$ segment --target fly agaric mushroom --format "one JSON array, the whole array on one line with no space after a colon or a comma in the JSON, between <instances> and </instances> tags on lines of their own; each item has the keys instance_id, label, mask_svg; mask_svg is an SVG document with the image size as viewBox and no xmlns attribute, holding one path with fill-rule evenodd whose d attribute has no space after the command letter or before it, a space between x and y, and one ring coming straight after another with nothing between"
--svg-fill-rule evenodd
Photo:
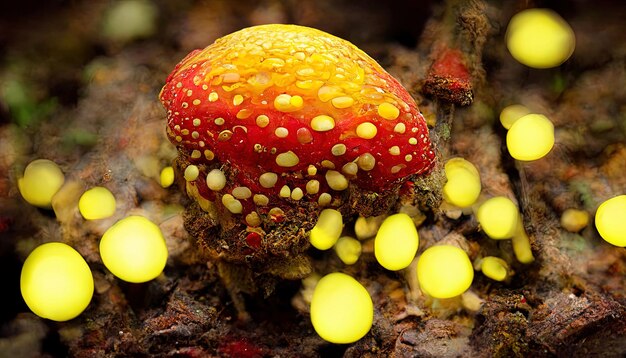
<instances>
[{"instance_id":1,"label":"fly agaric mushroom","mask_svg":"<svg viewBox=\"0 0 626 358\"><path fill-rule=\"evenodd\" d=\"M244 29L221 38L205 49L193 51L177 65L160 93L160 99L167 112L167 136L178 148L177 170L185 172L187 192L205 212L203 220L188 217L186 226L192 235L201 237L211 252L228 261L243 262L269 255L298 254L308 247L307 232L314 225L320 211L326 207L335 208L345 216L357 213L366 216L383 214L397 201L401 186L411 178L429 172L436 162L426 123L415 102L402 85L366 54L351 43L316 29L293 25L262 25Z\"/></svg>"}]
</instances>

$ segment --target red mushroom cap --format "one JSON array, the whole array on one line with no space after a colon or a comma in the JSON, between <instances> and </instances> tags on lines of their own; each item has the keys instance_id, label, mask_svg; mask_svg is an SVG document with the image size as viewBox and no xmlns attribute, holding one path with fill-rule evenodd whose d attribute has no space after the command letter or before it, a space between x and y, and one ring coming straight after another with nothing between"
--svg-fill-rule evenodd
<instances>
[{"instance_id":1,"label":"red mushroom cap","mask_svg":"<svg viewBox=\"0 0 626 358\"><path fill-rule=\"evenodd\" d=\"M262 195L269 200L316 200L324 205L351 185L377 193L398 185L412 175L425 173L434 166L435 159L425 121L409 93L375 61L351 43L315 29L293 25L263 25L244 29L221 38L205 49L192 52L178 64L161 91L160 98L167 111L169 138L192 163L214 168L226 163L232 170L232 175L224 186L213 189L225 200L251 201L254 195Z\"/></svg>"}]
</instances>

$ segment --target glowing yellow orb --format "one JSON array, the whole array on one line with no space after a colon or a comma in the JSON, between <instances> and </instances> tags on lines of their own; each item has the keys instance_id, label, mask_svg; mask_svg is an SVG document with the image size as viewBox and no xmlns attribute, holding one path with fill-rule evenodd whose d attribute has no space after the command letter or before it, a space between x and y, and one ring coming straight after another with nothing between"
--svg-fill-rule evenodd
<instances>
[{"instance_id":1,"label":"glowing yellow orb","mask_svg":"<svg viewBox=\"0 0 626 358\"><path fill-rule=\"evenodd\" d=\"M500 258L492 256L487 256L482 259L481 266L481 270L484 275L496 281L502 281L507 278L508 272L508 265L505 261Z\"/></svg>"},{"instance_id":2,"label":"glowing yellow orb","mask_svg":"<svg viewBox=\"0 0 626 358\"><path fill-rule=\"evenodd\" d=\"M51 208L51 201L53 196L59 191L65 180L63 173L55 162L45 159L37 159L28 164L25 169L23 177L18 179L18 188L23 198L31 205L47 209Z\"/></svg>"},{"instance_id":3,"label":"glowing yellow orb","mask_svg":"<svg viewBox=\"0 0 626 358\"><path fill-rule=\"evenodd\" d=\"M151 280L160 275L166 265L168 253L165 241L160 228L145 217L139 216L129 216L117 222L104 233L99 245L101 258L105 266L117 277L128 282L139 283Z\"/></svg>"},{"instance_id":4,"label":"glowing yellow orb","mask_svg":"<svg viewBox=\"0 0 626 358\"><path fill-rule=\"evenodd\" d=\"M445 173L447 178L447 182L444 186L443 191L444 199L451 204L463 208L471 206L479 197L481 190L481 183L479 173L472 163L462 158L451 158L445 165Z\"/></svg>"},{"instance_id":5,"label":"glowing yellow orb","mask_svg":"<svg viewBox=\"0 0 626 358\"><path fill-rule=\"evenodd\" d=\"M512 126L515 121L524 116L531 113L530 109L520 104L514 104L506 107L501 111L499 118L502 126L508 130Z\"/></svg>"},{"instance_id":6,"label":"glowing yellow orb","mask_svg":"<svg viewBox=\"0 0 626 358\"><path fill-rule=\"evenodd\" d=\"M332 343L343 344L355 342L360 339L368 333L373 323L373 302L367 290L357 281L348 275L336 272L327 275L320 279L315 288L311 302L310 312L312 325L321 338Z\"/></svg>"},{"instance_id":7,"label":"glowing yellow orb","mask_svg":"<svg viewBox=\"0 0 626 358\"><path fill-rule=\"evenodd\" d=\"M160 183L163 188L166 188L172 185L174 181L175 176L173 167L169 166L164 168L163 168L160 174Z\"/></svg>"},{"instance_id":8,"label":"glowing yellow orb","mask_svg":"<svg viewBox=\"0 0 626 358\"><path fill-rule=\"evenodd\" d=\"M335 251L337 255L344 264L349 265L355 264L361 254L362 250L362 246L360 242L356 239L352 237L347 236L343 236L338 239L334 247Z\"/></svg>"},{"instance_id":9,"label":"glowing yellow orb","mask_svg":"<svg viewBox=\"0 0 626 358\"><path fill-rule=\"evenodd\" d=\"M78 205L81 215L88 220L94 220L106 218L111 216L114 214L116 207L116 200L112 193L107 189L103 187L94 187L84 192L80 198Z\"/></svg>"},{"instance_id":10,"label":"glowing yellow orb","mask_svg":"<svg viewBox=\"0 0 626 358\"><path fill-rule=\"evenodd\" d=\"M66 321L74 318L84 311L89 304L93 295L94 287L93 277L89 267L81 255L71 247L62 243L55 242L41 245L31 252L24 263L21 273L20 285L22 296L30 309L38 316L56 321Z\"/></svg>"},{"instance_id":11,"label":"glowing yellow orb","mask_svg":"<svg viewBox=\"0 0 626 358\"><path fill-rule=\"evenodd\" d=\"M407 214L400 213L389 216L385 219L379 229L375 239L375 246L374 251L377 261L384 267L389 270L400 270L406 268L414 258L418 248L419 242L418 234L414 222Z\"/></svg>"},{"instance_id":12,"label":"glowing yellow orb","mask_svg":"<svg viewBox=\"0 0 626 358\"><path fill-rule=\"evenodd\" d=\"M343 229L343 222L341 213L339 211L332 209L324 209L320 214L317 223L310 232L310 243L316 248L320 250L328 250L336 243L340 236Z\"/></svg>"},{"instance_id":13,"label":"glowing yellow orb","mask_svg":"<svg viewBox=\"0 0 626 358\"><path fill-rule=\"evenodd\" d=\"M626 195L620 195L607 200L600 205L596 211L595 220L596 228L603 239L613 245L621 247L626 247Z\"/></svg>"},{"instance_id":14,"label":"glowing yellow orb","mask_svg":"<svg viewBox=\"0 0 626 358\"><path fill-rule=\"evenodd\" d=\"M509 239L515 234L519 220L519 212L517 206L509 199L502 196L498 196L490 199L481 204L476 214L478 220L483 231L492 239Z\"/></svg>"},{"instance_id":15,"label":"glowing yellow orb","mask_svg":"<svg viewBox=\"0 0 626 358\"><path fill-rule=\"evenodd\" d=\"M542 69L558 66L567 60L573 53L575 46L575 34L567 22L556 13L547 9L529 9L514 15L508 26L506 36L507 47L514 58L521 63L530 67Z\"/></svg>"},{"instance_id":16,"label":"glowing yellow orb","mask_svg":"<svg viewBox=\"0 0 626 358\"><path fill-rule=\"evenodd\" d=\"M530 161L539 159L548 154L553 147L555 140L553 123L546 117L539 114L529 114L516 120L507 133L506 140L508 151L513 158L523 161Z\"/></svg>"},{"instance_id":17,"label":"glowing yellow orb","mask_svg":"<svg viewBox=\"0 0 626 358\"><path fill-rule=\"evenodd\" d=\"M449 298L457 296L465 292L471 285L474 275L473 267L467 254L459 248L449 245L433 246L424 251L418 260L417 267L418 280L421 288L425 293L434 298Z\"/></svg>"}]
</instances>

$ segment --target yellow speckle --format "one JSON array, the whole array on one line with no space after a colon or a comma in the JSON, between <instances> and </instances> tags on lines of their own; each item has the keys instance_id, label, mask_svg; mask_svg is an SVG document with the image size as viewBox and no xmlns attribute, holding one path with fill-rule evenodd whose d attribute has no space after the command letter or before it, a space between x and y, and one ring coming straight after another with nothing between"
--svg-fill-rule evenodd
<instances>
[{"instance_id":1,"label":"yellow speckle","mask_svg":"<svg viewBox=\"0 0 626 358\"><path fill-rule=\"evenodd\" d=\"M274 102L274 106L278 111L285 112L293 112L301 109L303 105L303 101L302 97L298 96L292 96L288 94L280 94L275 98Z\"/></svg>"},{"instance_id":2,"label":"yellow speckle","mask_svg":"<svg viewBox=\"0 0 626 358\"><path fill-rule=\"evenodd\" d=\"M343 222L341 213L339 211L332 209L323 209L319 216L317 223L310 232L310 243L316 248L320 250L326 250L332 247L340 237L343 227Z\"/></svg>"},{"instance_id":3,"label":"yellow speckle","mask_svg":"<svg viewBox=\"0 0 626 358\"><path fill-rule=\"evenodd\" d=\"M194 118L192 122L193 125L197 127L198 126L200 126L201 122L202 121L198 118Z\"/></svg>"},{"instance_id":4,"label":"yellow speckle","mask_svg":"<svg viewBox=\"0 0 626 358\"><path fill-rule=\"evenodd\" d=\"M346 177L342 174L337 171L333 170L328 170L326 173L325 178L330 188L334 190L340 191L344 190L348 188L349 183Z\"/></svg>"},{"instance_id":5,"label":"yellow speckle","mask_svg":"<svg viewBox=\"0 0 626 358\"><path fill-rule=\"evenodd\" d=\"M347 96L340 96L342 97L337 97L332 99L331 102L334 107L340 109L347 108L353 105L355 100L351 97Z\"/></svg>"},{"instance_id":6,"label":"yellow speckle","mask_svg":"<svg viewBox=\"0 0 626 358\"><path fill-rule=\"evenodd\" d=\"M278 127L277 129L276 127L274 134L279 138L285 138L288 136L289 132L287 128L283 127Z\"/></svg>"},{"instance_id":7,"label":"yellow speckle","mask_svg":"<svg viewBox=\"0 0 626 358\"><path fill-rule=\"evenodd\" d=\"M224 118L220 117L214 119L214 123L219 126L223 125L225 122Z\"/></svg>"},{"instance_id":8,"label":"yellow speckle","mask_svg":"<svg viewBox=\"0 0 626 358\"><path fill-rule=\"evenodd\" d=\"M362 247L360 242L353 237L345 236L339 238L334 247L335 251L337 255L344 264L349 265L355 264L362 252Z\"/></svg>"},{"instance_id":9,"label":"yellow speckle","mask_svg":"<svg viewBox=\"0 0 626 358\"><path fill-rule=\"evenodd\" d=\"M279 192L279 196L283 198L289 198L291 195L291 190L288 185L283 185L280 190Z\"/></svg>"},{"instance_id":10,"label":"yellow speckle","mask_svg":"<svg viewBox=\"0 0 626 358\"><path fill-rule=\"evenodd\" d=\"M269 117L266 115L259 115L258 117L257 115L256 122L257 126L264 128L269 124Z\"/></svg>"},{"instance_id":11,"label":"yellow speckle","mask_svg":"<svg viewBox=\"0 0 626 358\"><path fill-rule=\"evenodd\" d=\"M473 280L474 272L472 265L467 254L462 250L454 246L448 245L437 245L429 248L423 252L418 260L417 269L418 280L422 291L432 297L441 299L446 298L451 298L460 295L470 287Z\"/></svg>"},{"instance_id":12,"label":"yellow speckle","mask_svg":"<svg viewBox=\"0 0 626 358\"><path fill-rule=\"evenodd\" d=\"M196 180L199 174L199 170L197 166L195 165L190 165L188 166L187 166L184 172L184 177L186 181L192 181Z\"/></svg>"},{"instance_id":13,"label":"yellow speckle","mask_svg":"<svg viewBox=\"0 0 626 358\"><path fill-rule=\"evenodd\" d=\"M94 187L84 192L80 198L78 205L79 211L84 218L88 220L94 220L106 218L111 216L114 214L116 207L116 200L112 193L107 189L103 187Z\"/></svg>"},{"instance_id":14,"label":"yellow speckle","mask_svg":"<svg viewBox=\"0 0 626 358\"><path fill-rule=\"evenodd\" d=\"M18 179L18 186L21 196L30 204L39 207L49 209L51 206L52 197L59 191L65 180L63 173L55 162L45 159L37 159L28 164L25 169L23 177Z\"/></svg>"},{"instance_id":15,"label":"yellow speckle","mask_svg":"<svg viewBox=\"0 0 626 358\"><path fill-rule=\"evenodd\" d=\"M243 101L244 99L242 95L238 94L233 97L233 105L236 106L237 106L244 102Z\"/></svg>"},{"instance_id":16,"label":"yellow speckle","mask_svg":"<svg viewBox=\"0 0 626 358\"><path fill-rule=\"evenodd\" d=\"M250 213L246 215L245 220L248 226L255 227L259 226L261 224L261 220L259 215L258 214L258 213L253 211L253 212Z\"/></svg>"},{"instance_id":17,"label":"yellow speckle","mask_svg":"<svg viewBox=\"0 0 626 358\"><path fill-rule=\"evenodd\" d=\"M547 117L537 114L529 114L516 120L507 132L506 141L508 150L512 157L518 160L527 161L537 160L548 154L554 145L555 140L554 135L554 127L551 121Z\"/></svg>"},{"instance_id":18,"label":"yellow speckle","mask_svg":"<svg viewBox=\"0 0 626 358\"><path fill-rule=\"evenodd\" d=\"M389 120L393 120L398 118L399 114L399 109L391 103L385 102L378 106L378 114L383 118Z\"/></svg>"},{"instance_id":19,"label":"yellow speckle","mask_svg":"<svg viewBox=\"0 0 626 358\"><path fill-rule=\"evenodd\" d=\"M309 176L313 176L316 175L317 171L317 168L313 165L309 165L307 168L307 173Z\"/></svg>"},{"instance_id":20,"label":"yellow speckle","mask_svg":"<svg viewBox=\"0 0 626 358\"><path fill-rule=\"evenodd\" d=\"M230 211L233 214L241 214L243 210L243 206L240 201L230 194L224 194L221 199L222 203L226 209Z\"/></svg>"},{"instance_id":21,"label":"yellow speckle","mask_svg":"<svg viewBox=\"0 0 626 358\"><path fill-rule=\"evenodd\" d=\"M254 194L253 199L253 201L256 205L261 206L267 206L269 202L269 198L266 196L262 194Z\"/></svg>"},{"instance_id":22,"label":"yellow speckle","mask_svg":"<svg viewBox=\"0 0 626 358\"><path fill-rule=\"evenodd\" d=\"M245 119L251 116L253 112L252 110L248 109L242 109L237 113L236 117L239 119Z\"/></svg>"},{"instance_id":23,"label":"yellow speckle","mask_svg":"<svg viewBox=\"0 0 626 358\"><path fill-rule=\"evenodd\" d=\"M377 127L373 124L370 122L366 122L359 124L356 129L356 133L358 137L365 139L371 139L375 137L377 133Z\"/></svg>"},{"instance_id":24,"label":"yellow speckle","mask_svg":"<svg viewBox=\"0 0 626 358\"><path fill-rule=\"evenodd\" d=\"M259 178L259 182L263 188L270 188L274 187L277 182L279 176L275 173L270 172L266 172L266 173L261 174Z\"/></svg>"},{"instance_id":25,"label":"yellow speckle","mask_svg":"<svg viewBox=\"0 0 626 358\"><path fill-rule=\"evenodd\" d=\"M291 193L291 199L295 200L299 200L303 198L304 194L301 188L295 187Z\"/></svg>"},{"instance_id":26,"label":"yellow speckle","mask_svg":"<svg viewBox=\"0 0 626 358\"><path fill-rule=\"evenodd\" d=\"M375 246L374 251L377 261L386 269L395 271L408 267L415 256L418 248L419 242L418 234L413 220L407 214L402 213L389 216L383 222L379 229L375 239Z\"/></svg>"},{"instance_id":27,"label":"yellow speckle","mask_svg":"<svg viewBox=\"0 0 626 358\"><path fill-rule=\"evenodd\" d=\"M516 205L509 199L502 196L498 196L490 199L481 204L476 214L478 220L483 231L492 239L508 239L512 237L517 229L519 212Z\"/></svg>"},{"instance_id":28,"label":"yellow speckle","mask_svg":"<svg viewBox=\"0 0 626 358\"><path fill-rule=\"evenodd\" d=\"M408 139L408 141L410 145L416 145L418 142L416 138L412 137Z\"/></svg>"},{"instance_id":29,"label":"yellow speckle","mask_svg":"<svg viewBox=\"0 0 626 358\"><path fill-rule=\"evenodd\" d=\"M604 240L613 245L620 247L626 247L626 195L619 195L603 202L597 209L595 217L595 224L599 234Z\"/></svg>"},{"instance_id":30,"label":"yellow speckle","mask_svg":"<svg viewBox=\"0 0 626 358\"><path fill-rule=\"evenodd\" d=\"M291 167L295 166L299 163L299 159L297 155L293 152L291 151L286 151L288 152L281 153L277 155L276 160L275 160L278 165L282 167Z\"/></svg>"},{"instance_id":31,"label":"yellow speckle","mask_svg":"<svg viewBox=\"0 0 626 358\"><path fill-rule=\"evenodd\" d=\"M317 194L319 190L320 182L317 180L313 180L315 179L307 181L305 189L307 193L310 194Z\"/></svg>"},{"instance_id":32,"label":"yellow speckle","mask_svg":"<svg viewBox=\"0 0 626 358\"><path fill-rule=\"evenodd\" d=\"M208 188L214 191L218 191L224 188L226 184L226 178L224 172L218 169L213 169L207 174L206 183Z\"/></svg>"},{"instance_id":33,"label":"yellow speckle","mask_svg":"<svg viewBox=\"0 0 626 358\"><path fill-rule=\"evenodd\" d=\"M331 153L335 156L340 156L346 153L346 148L345 144L335 144L331 149Z\"/></svg>"},{"instance_id":34,"label":"yellow speckle","mask_svg":"<svg viewBox=\"0 0 626 358\"><path fill-rule=\"evenodd\" d=\"M328 193L321 193L318 199L318 205L320 205L322 207L330 205L330 204L332 200L332 196Z\"/></svg>"},{"instance_id":35,"label":"yellow speckle","mask_svg":"<svg viewBox=\"0 0 626 358\"><path fill-rule=\"evenodd\" d=\"M358 167L362 170L369 171L373 169L375 167L376 161L373 155L369 153L365 153L361 155L360 155L357 161L357 163Z\"/></svg>"},{"instance_id":36,"label":"yellow speckle","mask_svg":"<svg viewBox=\"0 0 626 358\"><path fill-rule=\"evenodd\" d=\"M354 162L348 162L342 166L342 172L347 175L356 175L358 172L358 165Z\"/></svg>"},{"instance_id":37,"label":"yellow speckle","mask_svg":"<svg viewBox=\"0 0 626 358\"><path fill-rule=\"evenodd\" d=\"M197 99L194 99L192 102L192 104L197 106L198 105L201 103L201 100Z\"/></svg>"},{"instance_id":38,"label":"yellow speckle","mask_svg":"<svg viewBox=\"0 0 626 358\"><path fill-rule=\"evenodd\" d=\"M291 97L289 102L292 107L297 108L302 108L302 107L304 103L303 98L300 96L296 95Z\"/></svg>"},{"instance_id":39,"label":"yellow speckle","mask_svg":"<svg viewBox=\"0 0 626 358\"><path fill-rule=\"evenodd\" d=\"M405 133L406 129L406 125L403 123L397 123L394 127L394 132L401 134Z\"/></svg>"},{"instance_id":40,"label":"yellow speckle","mask_svg":"<svg viewBox=\"0 0 626 358\"><path fill-rule=\"evenodd\" d=\"M215 156L213 152L212 151L207 149L208 150L204 150L204 155L207 160L213 160Z\"/></svg>"},{"instance_id":41,"label":"yellow speckle","mask_svg":"<svg viewBox=\"0 0 626 358\"><path fill-rule=\"evenodd\" d=\"M89 267L80 254L70 246L57 242L40 245L29 254L22 267L20 282L21 294L30 310L40 317L56 321L66 321L77 317L89 304L92 298L94 289L93 277Z\"/></svg>"},{"instance_id":42,"label":"yellow speckle","mask_svg":"<svg viewBox=\"0 0 626 358\"><path fill-rule=\"evenodd\" d=\"M240 186L241 187L236 187L232 190L232 194L234 198L241 199L247 199L251 197L252 197L252 193L250 189L248 187Z\"/></svg>"},{"instance_id":43,"label":"yellow speckle","mask_svg":"<svg viewBox=\"0 0 626 358\"><path fill-rule=\"evenodd\" d=\"M106 231L100 240L99 251L103 262L109 271L119 278L127 282L138 283L150 281L160 275L166 265L168 253L164 237L159 227L143 216L129 216L117 222Z\"/></svg>"},{"instance_id":44,"label":"yellow speckle","mask_svg":"<svg viewBox=\"0 0 626 358\"><path fill-rule=\"evenodd\" d=\"M219 97L217 93L215 92L211 92L208 97L208 98L210 102L214 102L218 100Z\"/></svg>"},{"instance_id":45,"label":"yellow speckle","mask_svg":"<svg viewBox=\"0 0 626 358\"><path fill-rule=\"evenodd\" d=\"M338 97L343 96L343 92L340 88L332 86L323 86L318 89L318 98L323 102L327 102L334 98Z\"/></svg>"},{"instance_id":46,"label":"yellow speckle","mask_svg":"<svg viewBox=\"0 0 626 358\"><path fill-rule=\"evenodd\" d=\"M315 330L321 338L332 343L343 344L351 343L360 339L368 333L372 325L374 312L372 300L367 290L357 281L348 275L336 272L325 276L316 285L311 302L311 321Z\"/></svg>"},{"instance_id":47,"label":"yellow speckle","mask_svg":"<svg viewBox=\"0 0 626 358\"><path fill-rule=\"evenodd\" d=\"M396 156L400 154L400 150L399 146L393 146L388 150L390 154Z\"/></svg>"},{"instance_id":48,"label":"yellow speckle","mask_svg":"<svg viewBox=\"0 0 626 358\"><path fill-rule=\"evenodd\" d=\"M191 158L196 159L200 158L201 156L201 152L198 150L194 149L191 154Z\"/></svg>"},{"instance_id":49,"label":"yellow speckle","mask_svg":"<svg viewBox=\"0 0 626 358\"><path fill-rule=\"evenodd\" d=\"M318 115L311 120L311 128L316 131L319 132L329 131L335 127L335 122L333 118L327 115Z\"/></svg>"},{"instance_id":50,"label":"yellow speckle","mask_svg":"<svg viewBox=\"0 0 626 358\"><path fill-rule=\"evenodd\" d=\"M173 167L169 166L167 166L161 170L160 177L160 183L163 188L166 188L172 185L174 181L175 177L175 173Z\"/></svg>"}]
</instances>

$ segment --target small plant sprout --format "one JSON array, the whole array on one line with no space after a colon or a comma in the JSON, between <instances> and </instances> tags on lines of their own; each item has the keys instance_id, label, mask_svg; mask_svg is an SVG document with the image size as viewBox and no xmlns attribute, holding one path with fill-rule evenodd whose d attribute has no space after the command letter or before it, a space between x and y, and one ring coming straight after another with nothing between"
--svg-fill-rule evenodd
<instances>
[{"instance_id":1,"label":"small plant sprout","mask_svg":"<svg viewBox=\"0 0 626 358\"><path fill-rule=\"evenodd\" d=\"M367 290L360 283L350 276L339 272L335 272L327 275L320 279L315 288L311 302L310 312L312 325L320 337L331 343L344 344L355 342L360 339L368 333L373 323L373 302Z\"/></svg>"},{"instance_id":2,"label":"small plant sprout","mask_svg":"<svg viewBox=\"0 0 626 358\"><path fill-rule=\"evenodd\" d=\"M432 297L442 299L455 297L465 292L471 285L474 276L474 272L472 264L467 254L461 249L455 246L449 245L433 246L425 250L418 259L417 268L417 273L419 285L423 292Z\"/></svg>"},{"instance_id":3,"label":"small plant sprout","mask_svg":"<svg viewBox=\"0 0 626 358\"><path fill-rule=\"evenodd\" d=\"M508 151L513 158L523 161L531 161L539 159L548 154L554 145L555 140L554 135L554 127L551 121L545 116L538 114L528 114L515 121L507 132L506 140Z\"/></svg>"},{"instance_id":4,"label":"small plant sprout","mask_svg":"<svg viewBox=\"0 0 626 358\"><path fill-rule=\"evenodd\" d=\"M626 247L626 195L620 195L604 201L597 209L595 217L595 224L599 234L604 240L613 245L621 247Z\"/></svg>"},{"instance_id":5,"label":"small plant sprout","mask_svg":"<svg viewBox=\"0 0 626 358\"><path fill-rule=\"evenodd\" d=\"M502 196L498 196L490 199L481 204L476 213L477 219L480 224L482 229L490 238L498 240L512 238L516 231L519 220L519 214L517 206L508 198Z\"/></svg>"},{"instance_id":6,"label":"small plant sprout","mask_svg":"<svg viewBox=\"0 0 626 358\"><path fill-rule=\"evenodd\" d=\"M103 187L94 187L84 192L80 197L78 205L81 215L87 220L96 220L110 217L114 214L116 207L116 200L112 193L107 189Z\"/></svg>"},{"instance_id":7,"label":"small plant sprout","mask_svg":"<svg viewBox=\"0 0 626 358\"><path fill-rule=\"evenodd\" d=\"M163 188L167 188L173 184L174 183L175 175L173 167L169 166L162 168L160 175L160 184Z\"/></svg>"},{"instance_id":8,"label":"small plant sprout","mask_svg":"<svg viewBox=\"0 0 626 358\"><path fill-rule=\"evenodd\" d=\"M520 104L515 104L505 107L501 112L499 118L501 123L504 128L508 130L512 126L515 121L524 116L531 113L530 109Z\"/></svg>"},{"instance_id":9,"label":"small plant sprout","mask_svg":"<svg viewBox=\"0 0 626 358\"><path fill-rule=\"evenodd\" d=\"M63 173L56 163L50 160L44 159L37 159L28 164L22 177L18 179L18 188L23 198L31 205L50 210L52 198L59 190L65 181L65 178Z\"/></svg>"},{"instance_id":10,"label":"small plant sprout","mask_svg":"<svg viewBox=\"0 0 626 358\"><path fill-rule=\"evenodd\" d=\"M112 225L104 234L99 245L101 258L105 266L117 277L127 282L140 283L149 281L160 275L166 265L168 253L165 241L160 228L145 217L139 216L129 216Z\"/></svg>"},{"instance_id":11,"label":"small plant sprout","mask_svg":"<svg viewBox=\"0 0 626 358\"><path fill-rule=\"evenodd\" d=\"M418 248L419 242L419 237L414 222L407 214L400 213L389 216L385 219L379 229L374 242L375 245L374 250L375 256L380 265L389 270L397 271L408 267L414 258Z\"/></svg>"},{"instance_id":12,"label":"small plant sprout","mask_svg":"<svg viewBox=\"0 0 626 358\"><path fill-rule=\"evenodd\" d=\"M343 221L341 213L339 211L332 209L324 209L320 214L317 223L310 232L310 243L316 248L320 250L328 250L336 243L340 236L343 229Z\"/></svg>"},{"instance_id":13,"label":"small plant sprout","mask_svg":"<svg viewBox=\"0 0 626 358\"><path fill-rule=\"evenodd\" d=\"M40 317L56 321L65 321L75 318L86 309L92 299L94 288L93 277L89 267L83 258L75 249L63 243L54 242L41 245L31 252L24 263L21 273L20 286L22 296L30 310Z\"/></svg>"},{"instance_id":14,"label":"small plant sprout","mask_svg":"<svg viewBox=\"0 0 626 358\"><path fill-rule=\"evenodd\" d=\"M506 34L507 47L513 57L521 63L527 66L540 69L550 68L558 66L567 60L573 53L575 46L575 35L572 29L566 21L556 13L547 9L527 9L516 14L509 23Z\"/></svg>"},{"instance_id":15,"label":"small plant sprout","mask_svg":"<svg viewBox=\"0 0 626 358\"><path fill-rule=\"evenodd\" d=\"M344 264L349 265L356 263L360 256L362 251L362 246L359 240L349 236L344 236L339 238L334 247L335 251L337 255Z\"/></svg>"},{"instance_id":16,"label":"small plant sprout","mask_svg":"<svg viewBox=\"0 0 626 358\"><path fill-rule=\"evenodd\" d=\"M463 208L471 206L479 197L481 190L481 184L479 172L473 164L462 158L452 158L445 163L445 172L447 180L443 190L444 199L451 204Z\"/></svg>"},{"instance_id":17,"label":"small plant sprout","mask_svg":"<svg viewBox=\"0 0 626 358\"><path fill-rule=\"evenodd\" d=\"M480 269L484 275L496 281L504 281L509 275L509 267L507 263L502 259L497 257L491 256L487 256L482 259L480 265Z\"/></svg>"}]
</instances>

